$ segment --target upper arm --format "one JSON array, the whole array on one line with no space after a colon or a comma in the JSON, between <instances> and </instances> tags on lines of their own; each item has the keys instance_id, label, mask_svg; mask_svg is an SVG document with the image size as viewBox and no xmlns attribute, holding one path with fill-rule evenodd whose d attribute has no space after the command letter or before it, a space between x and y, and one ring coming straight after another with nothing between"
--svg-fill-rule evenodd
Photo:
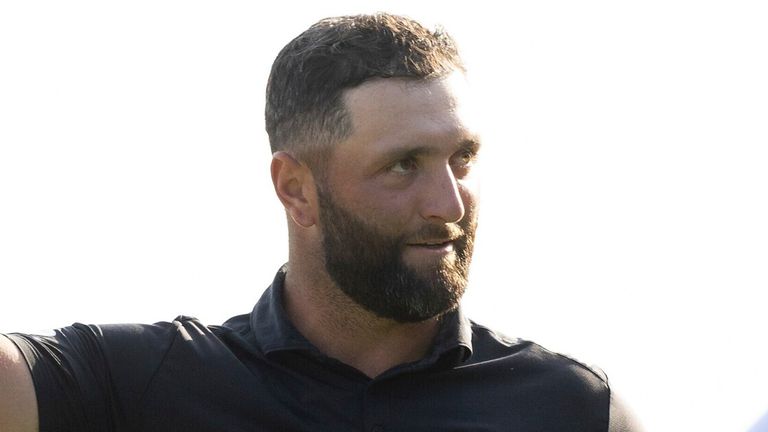
<instances>
[{"instance_id":1,"label":"upper arm","mask_svg":"<svg viewBox=\"0 0 768 432\"><path fill-rule=\"evenodd\" d=\"M620 398L613 392L611 392L610 399L610 412L609 417L610 421L609 428L609 432L642 432L644 429L641 424L631 411Z\"/></svg>"},{"instance_id":2,"label":"upper arm","mask_svg":"<svg viewBox=\"0 0 768 432\"><path fill-rule=\"evenodd\" d=\"M38 432L38 410L35 390L30 371L20 351L13 342L0 333L0 431L9 432Z\"/></svg>"}]
</instances>

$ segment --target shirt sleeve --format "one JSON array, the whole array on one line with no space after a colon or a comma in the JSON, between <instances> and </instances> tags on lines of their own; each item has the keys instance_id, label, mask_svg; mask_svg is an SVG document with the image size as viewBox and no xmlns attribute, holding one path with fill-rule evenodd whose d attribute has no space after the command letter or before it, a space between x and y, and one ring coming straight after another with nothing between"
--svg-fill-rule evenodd
<instances>
[{"instance_id":1,"label":"shirt sleeve","mask_svg":"<svg viewBox=\"0 0 768 432\"><path fill-rule=\"evenodd\" d=\"M38 405L40 432L91 432L107 432L115 430L126 422L139 407L142 395L160 364L165 353L172 342L174 333L167 325L115 325L103 326L76 324L57 330L53 336L43 336L20 334L7 335L20 349L30 369L35 387Z\"/></svg>"}]
</instances>

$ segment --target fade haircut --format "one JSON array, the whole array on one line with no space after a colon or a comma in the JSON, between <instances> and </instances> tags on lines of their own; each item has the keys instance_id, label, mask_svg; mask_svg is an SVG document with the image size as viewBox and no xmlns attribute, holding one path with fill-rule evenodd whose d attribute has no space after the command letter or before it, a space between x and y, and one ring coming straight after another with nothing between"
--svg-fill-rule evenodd
<instances>
[{"instance_id":1,"label":"fade haircut","mask_svg":"<svg viewBox=\"0 0 768 432\"><path fill-rule=\"evenodd\" d=\"M334 144L348 137L352 131L351 118L345 106L343 96L345 91L374 78L402 77L427 80L443 77L455 70L465 71L454 40L440 28L433 31L408 18L384 13L371 15L344 16L324 19L313 25L285 46L274 60L267 86L266 97L265 122L272 152L287 151L308 165L313 171L322 170Z\"/></svg>"}]
</instances>

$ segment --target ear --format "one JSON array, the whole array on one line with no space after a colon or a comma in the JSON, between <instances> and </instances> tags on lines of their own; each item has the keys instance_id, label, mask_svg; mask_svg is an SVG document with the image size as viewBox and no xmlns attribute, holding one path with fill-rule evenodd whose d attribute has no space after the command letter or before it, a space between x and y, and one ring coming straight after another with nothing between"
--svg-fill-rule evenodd
<instances>
[{"instance_id":1,"label":"ear","mask_svg":"<svg viewBox=\"0 0 768 432\"><path fill-rule=\"evenodd\" d=\"M287 152L279 151L274 153L271 165L271 174L275 191L287 212L295 223L300 226L306 228L313 226L316 222L316 213L314 203L315 185L313 176L309 168L300 162Z\"/></svg>"}]
</instances>

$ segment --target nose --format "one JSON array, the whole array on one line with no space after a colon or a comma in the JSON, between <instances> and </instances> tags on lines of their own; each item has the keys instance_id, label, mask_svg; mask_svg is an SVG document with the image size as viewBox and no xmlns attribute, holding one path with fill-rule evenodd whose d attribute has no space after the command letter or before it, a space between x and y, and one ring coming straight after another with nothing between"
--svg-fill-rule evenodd
<instances>
[{"instance_id":1,"label":"nose","mask_svg":"<svg viewBox=\"0 0 768 432\"><path fill-rule=\"evenodd\" d=\"M450 165L447 165L445 169L433 175L429 183L429 187L425 190L422 209L422 217L427 220L435 222L448 223L456 223L463 219L465 212L465 206L461 191L461 187Z\"/></svg>"}]
</instances>

